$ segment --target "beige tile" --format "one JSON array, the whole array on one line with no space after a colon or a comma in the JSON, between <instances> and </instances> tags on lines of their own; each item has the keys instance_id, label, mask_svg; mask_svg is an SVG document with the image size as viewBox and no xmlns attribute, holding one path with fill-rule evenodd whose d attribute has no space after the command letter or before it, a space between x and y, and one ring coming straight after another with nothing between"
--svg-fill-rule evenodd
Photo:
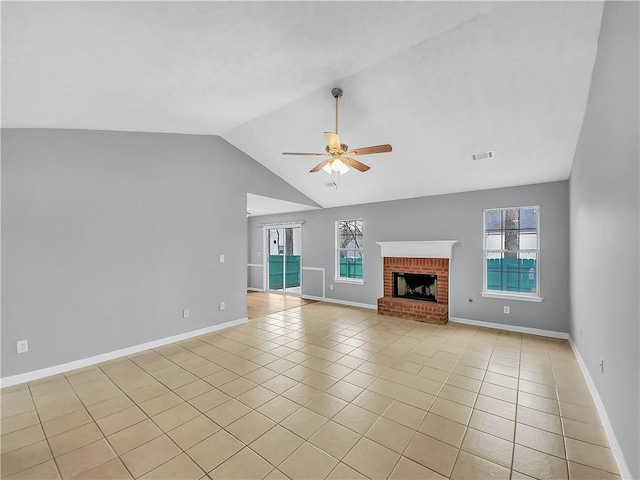
<instances>
[{"instance_id":1,"label":"beige tile","mask_svg":"<svg viewBox=\"0 0 640 480\"><path fill-rule=\"evenodd\" d=\"M519 384L518 379L511 376L503 375L493 372L487 372L484 377L483 382L490 383L504 387L512 389L517 389Z\"/></svg>"},{"instance_id":2,"label":"beige tile","mask_svg":"<svg viewBox=\"0 0 640 480\"><path fill-rule=\"evenodd\" d=\"M281 422L281 425L304 439L308 439L324 425L328 420L328 419L304 407L303 407Z\"/></svg>"},{"instance_id":3,"label":"beige tile","mask_svg":"<svg viewBox=\"0 0 640 480\"><path fill-rule=\"evenodd\" d=\"M278 375L262 383L262 386L278 394L282 393L297 385L299 383L294 380L290 378L283 375Z\"/></svg>"},{"instance_id":4,"label":"beige tile","mask_svg":"<svg viewBox=\"0 0 640 480\"><path fill-rule=\"evenodd\" d=\"M393 480L445 480L445 477L405 457L401 457L389 478Z\"/></svg>"},{"instance_id":5,"label":"beige tile","mask_svg":"<svg viewBox=\"0 0 640 480\"><path fill-rule=\"evenodd\" d=\"M121 395L93 405L87 408L92 417L96 420L103 418L131 407L135 404L130 398L125 395Z\"/></svg>"},{"instance_id":6,"label":"beige tile","mask_svg":"<svg viewBox=\"0 0 640 480\"><path fill-rule=\"evenodd\" d=\"M249 448L245 448L239 452L212 471L209 475L212 479L236 479L240 480L261 479L267 475L274 467L264 460Z\"/></svg>"},{"instance_id":7,"label":"beige tile","mask_svg":"<svg viewBox=\"0 0 640 480\"><path fill-rule=\"evenodd\" d=\"M31 411L6 418L2 418L0 429L3 437L8 434L23 429L36 425L40 423L39 419L35 410Z\"/></svg>"},{"instance_id":8,"label":"beige tile","mask_svg":"<svg viewBox=\"0 0 640 480\"><path fill-rule=\"evenodd\" d=\"M55 436L83 425L89 423L93 422L93 420L86 410L82 409L56 418L42 423L43 428L46 436L49 437Z\"/></svg>"},{"instance_id":9,"label":"beige tile","mask_svg":"<svg viewBox=\"0 0 640 480\"><path fill-rule=\"evenodd\" d=\"M49 460L39 464L30 468L21 471L6 478L15 480L19 479L28 480L59 480L61 477L53 460Z\"/></svg>"},{"instance_id":10,"label":"beige tile","mask_svg":"<svg viewBox=\"0 0 640 480\"><path fill-rule=\"evenodd\" d=\"M304 443L304 440L283 427L277 425L250 444L250 448L259 454L273 465L278 465L294 452L298 447Z\"/></svg>"},{"instance_id":11,"label":"beige tile","mask_svg":"<svg viewBox=\"0 0 640 480\"><path fill-rule=\"evenodd\" d=\"M75 477L96 467L116 457L116 454L104 438L95 442L72 451L57 458L56 462L61 474L64 479Z\"/></svg>"},{"instance_id":12,"label":"beige tile","mask_svg":"<svg viewBox=\"0 0 640 480\"><path fill-rule=\"evenodd\" d=\"M307 408L328 418L331 418L341 411L347 404L345 401L331 395L324 393L323 393L304 405Z\"/></svg>"},{"instance_id":13,"label":"beige tile","mask_svg":"<svg viewBox=\"0 0 640 480\"><path fill-rule=\"evenodd\" d=\"M449 372L429 366L424 366L420 372L418 373L418 377L426 378L434 381L442 385L448 378L450 374ZM414 382L418 379L414 378Z\"/></svg>"},{"instance_id":14,"label":"beige tile","mask_svg":"<svg viewBox=\"0 0 640 480\"><path fill-rule=\"evenodd\" d=\"M141 477L142 479L173 480L197 480L203 477L206 473L187 455L182 453L163 464Z\"/></svg>"},{"instance_id":15,"label":"beige tile","mask_svg":"<svg viewBox=\"0 0 640 480\"><path fill-rule=\"evenodd\" d=\"M188 403L185 402L162 412L152 417L153 422L161 428L165 433L200 415L199 411Z\"/></svg>"},{"instance_id":16,"label":"beige tile","mask_svg":"<svg viewBox=\"0 0 640 480\"><path fill-rule=\"evenodd\" d=\"M334 421L362 435L370 428L377 419L378 415L350 403L333 418Z\"/></svg>"},{"instance_id":17,"label":"beige tile","mask_svg":"<svg viewBox=\"0 0 640 480\"><path fill-rule=\"evenodd\" d=\"M400 454L402 454L414 435L414 430L388 419L380 417L366 433L365 436L370 439Z\"/></svg>"},{"instance_id":18,"label":"beige tile","mask_svg":"<svg viewBox=\"0 0 640 480\"><path fill-rule=\"evenodd\" d=\"M417 375L412 382L410 386L412 388L431 395L437 396L444 385L444 383L428 378L424 378Z\"/></svg>"},{"instance_id":19,"label":"beige tile","mask_svg":"<svg viewBox=\"0 0 640 480\"><path fill-rule=\"evenodd\" d=\"M424 434L439 440L460 449L467 427L461 424L435 414L429 412L417 430Z\"/></svg>"},{"instance_id":20,"label":"beige tile","mask_svg":"<svg viewBox=\"0 0 640 480\"><path fill-rule=\"evenodd\" d=\"M589 466L596 469L603 470L610 473L618 474L617 464L610 449L570 438L566 438L567 460Z\"/></svg>"},{"instance_id":21,"label":"beige tile","mask_svg":"<svg viewBox=\"0 0 640 480\"><path fill-rule=\"evenodd\" d=\"M437 398L431 407L430 412L457 422L466 425L468 424L472 409L464 405L444 399Z\"/></svg>"},{"instance_id":22,"label":"beige tile","mask_svg":"<svg viewBox=\"0 0 640 480\"><path fill-rule=\"evenodd\" d=\"M354 470L350 467L342 463L339 463L326 479L329 480L367 480L367 477Z\"/></svg>"},{"instance_id":23,"label":"beige tile","mask_svg":"<svg viewBox=\"0 0 640 480\"><path fill-rule=\"evenodd\" d=\"M147 419L135 424L107 437L107 439L118 455L122 455L155 438L161 435L162 431L149 419Z\"/></svg>"},{"instance_id":24,"label":"beige tile","mask_svg":"<svg viewBox=\"0 0 640 480\"><path fill-rule=\"evenodd\" d=\"M242 417L251 411L251 409L236 400L233 399L205 413L209 418L222 427L225 427L231 423Z\"/></svg>"},{"instance_id":25,"label":"beige tile","mask_svg":"<svg viewBox=\"0 0 640 480\"><path fill-rule=\"evenodd\" d=\"M337 460L309 443L305 443L283 462L278 467L284 474L293 479L312 479L325 478L334 468L338 464Z\"/></svg>"},{"instance_id":26,"label":"beige tile","mask_svg":"<svg viewBox=\"0 0 640 480\"><path fill-rule=\"evenodd\" d=\"M218 387L222 391L231 397L235 397L244 393L248 391L257 386L256 384L242 377L241 377L224 384Z\"/></svg>"},{"instance_id":27,"label":"beige tile","mask_svg":"<svg viewBox=\"0 0 640 480\"><path fill-rule=\"evenodd\" d=\"M97 423L104 435L108 436L143 420L147 418L147 417L142 410L136 406L133 406L98 420Z\"/></svg>"},{"instance_id":28,"label":"beige tile","mask_svg":"<svg viewBox=\"0 0 640 480\"><path fill-rule=\"evenodd\" d=\"M276 425L273 421L255 411L251 411L251 412L227 426L226 430L244 443L249 444Z\"/></svg>"},{"instance_id":29,"label":"beige tile","mask_svg":"<svg viewBox=\"0 0 640 480\"><path fill-rule=\"evenodd\" d=\"M456 461L451 477L452 480L467 480L473 478L501 479L510 480L510 469L496 464L474 455L461 451Z\"/></svg>"},{"instance_id":30,"label":"beige tile","mask_svg":"<svg viewBox=\"0 0 640 480\"><path fill-rule=\"evenodd\" d=\"M417 408L401 402L394 401L383 414L383 417L387 418L412 429L417 429L426 415L426 411Z\"/></svg>"},{"instance_id":31,"label":"beige tile","mask_svg":"<svg viewBox=\"0 0 640 480\"><path fill-rule=\"evenodd\" d=\"M256 387L238 396L236 399L240 401L251 408L255 409L276 397L277 395L273 392L261 386L256 386Z\"/></svg>"},{"instance_id":32,"label":"beige tile","mask_svg":"<svg viewBox=\"0 0 640 480\"><path fill-rule=\"evenodd\" d=\"M221 430L185 451L204 471L209 472L225 461L244 447L242 443L226 431Z\"/></svg>"},{"instance_id":33,"label":"beige tile","mask_svg":"<svg viewBox=\"0 0 640 480\"><path fill-rule=\"evenodd\" d=\"M465 405L469 407L473 407L477 396L477 394L471 391L449 385L444 385L439 394L439 398L443 398Z\"/></svg>"},{"instance_id":34,"label":"beige tile","mask_svg":"<svg viewBox=\"0 0 640 480\"><path fill-rule=\"evenodd\" d=\"M516 406L514 404L490 397L479 395L474 406L475 409L479 410L514 421L516 417Z\"/></svg>"},{"instance_id":35,"label":"beige tile","mask_svg":"<svg viewBox=\"0 0 640 480\"><path fill-rule=\"evenodd\" d=\"M197 380L182 386L174 390L175 393L185 400L190 400L209 391L215 388L208 383L198 378Z\"/></svg>"},{"instance_id":36,"label":"beige tile","mask_svg":"<svg viewBox=\"0 0 640 480\"><path fill-rule=\"evenodd\" d=\"M168 432L167 434L181 449L186 450L220 430L220 427L214 422L204 415L199 415L199 416L191 420Z\"/></svg>"},{"instance_id":37,"label":"beige tile","mask_svg":"<svg viewBox=\"0 0 640 480\"><path fill-rule=\"evenodd\" d=\"M568 478L567 463L565 460L516 444L514 449L512 469L538 479L543 480L559 480Z\"/></svg>"},{"instance_id":38,"label":"beige tile","mask_svg":"<svg viewBox=\"0 0 640 480\"><path fill-rule=\"evenodd\" d=\"M494 384L493 383L483 382L480 393L486 396L495 398L512 403L516 403L517 395L517 390Z\"/></svg>"},{"instance_id":39,"label":"beige tile","mask_svg":"<svg viewBox=\"0 0 640 480\"><path fill-rule=\"evenodd\" d=\"M168 436L162 435L128 452L120 457L127 468L135 478L139 477L161 465L180 454L182 452Z\"/></svg>"},{"instance_id":40,"label":"beige tile","mask_svg":"<svg viewBox=\"0 0 640 480\"><path fill-rule=\"evenodd\" d=\"M468 377L456 374L452 374L446 379L446 384L467 390L468 390L477 394L480 389L482 382L478 380Z\"/></svg>"},{"instance_id":41,"label":"beige tile","mask_svg":"<svg viewBox=\"0 0 640 480\"><path fill-rule=\"evenodd\" d=\"M515 439L516 443L552 455L565 459L564 445L562 436L526 425L518 423L516 426L516 434Z\"/></svg>"},{"instance_id":42,"label":"beige tile","mask_svg":"<svg viewBox=\"0 0 640 480\"><path fill-rule=\"evenodd\" d=\"M360 435L332 421L326 424L315 434L309 440L309 442L338 459L342 459L347 452L351 449L360 438Z\"/></svg>"},{"instance_id":43,"label":"beige tile","mask_svg":"<svg viewBox=\"0 0 640 480\"><path fill-rule=\"evenodd\" d=\"M283 420L300 408L300 406L294 402L281 396L278 396L256 409L259 412L268 417L277 423Z\"/></svg>"},{"instance_id":44,"label":"beige tile","mask_svg":"<svg viewBox=\"0 0 640 480\"><path fill-rule=\"evenodd\" d=\"M571 438L598 445L605 447L609 446L604 429L600 426L581 422L569 419L570 418L563 418L562 423L564 431L564 435Z\"/></svg>"},{"instance_id":45,"label":"beige tile","mask_svg":"<svg viewBox=\"0 0 640 480\"><path fill-rule=\"evenodd\" d=\"M413 439L405 451L404 456L444 476L449 477L453 469L454 464L458 454L458 449L418 432Z\"/></svg>"},{"instance_id":46,"label":"beige tile","mask_svg":"<svg viewBox=\"0 0 640 480\"><path fill-rule=\"evenodd\" d=\"M49 444L54 456L59 456L94 442L104 437L101 431L94 422L85 425L53 437L49 438Z\"/></svg>"},{"instance_id":47,"label":"beige tile","mask_svg":"<svg viewBox=\"0 0 640 480\"><path fill-rule=\"evenodd\" d=\"M208 411L226 402L232 398L227 395L218 389L214 389L193 398L189 400L189 403L203 413Z\"/></svg>"},{"instance_id":48,"label":"beige tile","mask_svg":"<svg viewBox=\"0 0 640 480\"><path fill-rule=\"evenodd\" d=\"M537 428L545 430L549 432L561 435L562 433L562 429L561 420L559 416L537 410L519 406L517 410L517 422Z\"/></svg>"},{"instance_id":49,"label":"beige tile","mask_svg":"<svg viewBox=\"0 0 640 480\"><path fill-rule=\"evenodd\" d=\"M299 384L282 393L282 396L288 399L297 403L302 406L314 399L318 397L322 392L314 388L304 384Z\"/></svg>"},{"instance_id":50,"label":"beige tile","mask_svg":"<svg viewBox=\"0 0 640 480\"><path fill-rule=\"evenodd\" d=\"M51 404L45 407L37 409L39 417L42 422L50 420L58 417L85 408L78 398L75 398Z\"/></svg>"},{"instance_id":51,"label":"beige tile","mask_svg":"<svg viewBox=\"0 0 640 480\"><path fill-rule=\"evenodd\" d=\"M466 432L461 449L467 452L503 466L507 468L511 466L513 448L513 442L505 440L495 436L470 428Z\"/></svg>"},{"instance_id":52,"label":"beige tile","mask_svg":"<svg viewBox=\"0 0 640 480\"><path fill-rule=\"evenodd\" d=\"M0 444L1 448L1 455L32 444L44 440L45 436L41 426L38 424L26 428L2 435Z\"/></svg>"},{"instance_id":53,"label":"beige tile","mask_svg":"<svg viewBox=\"0 0 640 480\"><path fill-rule=\"evenodd\" d=\"M597 411L593 408L570 404L561 403L560 406L562 418L567 418L585 423L588 423L594 425L602 425Z\"/></svg>"},{"instance_id":54,"label":"beige tile","mask_svg":"<svg viewBox=\"0 0 640 480\"><path fill-rule=\"evenodd\" d=\"M397 396L396 400L420 409L426 411L430 409L436 397L430 394L408 387L407 387Z\"/></svg>"},{"instance_id":55,"label":"beige tile","mask_svg":"<svg viewBox=\"0 0 640 480\"><path fill-rule=\"evenodd\" d=\"M404 385L399 384L386 380L382 379L378 379L367 388L372 391L391 398L395 398L405 389Z\"/></svg>"},{"instance_id":56,"label":"beige tile","mask_svg":"<svg viewBox=\"0 0 640 480\"><path fill-rule=\"evenodd\" d=\"M555 400L530 394L521 391L518 396L518 405L519 405L556 415L560 415L560 412L558 402Z\"/></svg>"},{"instance_id":57,"label":"beige tile","mask_svg":"<svg viewBox=\"0 0 640 480\"><path fill-rule=\"evenodd\" d=\"M139 406L147 415L151 417L184 402L184 400L173 392L169 392L145 401L139 404Z\"/></svg>"},{"instance_id":58,"label":"beige tile","mask_svg":"<svg viewBox=\"0 0 640 480\"><path fill-rule=\"evenodd\" d=\"M350 402L363 392L364 389L350 383L343 381L339 381L331 387L324 392L337 397L345 401Z\"/></svg>"},{"instance_id":59,"label":"beige tile","mask_svg":"<svg viewBox=\"0 0 640 480\"><path fill-rule=\"evenodd\" d=\"M161 395L166 393L170 390L160 382L154 382L144 386L132 391L128 392L127 394L134 402L139 403L143 402Z\"/></svg>"},{"instance_id":60,"label":"beige tile","mask_svg":"<svg viewBox=\"0 0 640 480\"><path fill-rule=\"evenodd\" d=\"M596 469L572 462L568 462L569 468L569 478L572 480L616 480L621 478L619 476L611 473Z\"/></svg>"},{"instance_id":61,"label":"beige tile","mask_svg":"<svg viewBox=\"0 0 640 480\"><path fill-rule=\"evenodd\" d=\"M75 479L92 480L123 479L133 479L122 462L118 457L103 464L76 477Z\"/></svg>"},{"instance_id":62,"label":"beige tile","mask_svg":"<svg viewBox=\"0 0 640 480\"><path fill-rule=\"evenodd\" d=\"M394 400L393 399L369 390L365 390L351 402L356 405L379 415L383 413Z\"/></svg>"},{"instance_id":63,"label":"beige tile","mask_svg":"<svg viewBox=\"0 0 640 480\"><path fill-rule=\"evenodd\" d=\"M521 379L517 387L519 391L540 396L552 399L556 399L557 397L555 386L552 384L548 385L525 380Z\"/></svg>"},{"instance_id":64,"label":"beige tile","mask_svg":"<svg viewBox=\"0 0 640 480\"><path fill-rule=\"evenodd\" d=\"M1 456L0 467L0 477L5 477L42 463L52 458L52 454L46 441L41 441L3 455Z\"/></svg>"},{"instance_id":65,"label":"beige tile","mask_svg":"<svg viewBox=\"0 0 640 480\"><path fill-rule=\"evenodd\" d=\"M490 434L501 438L508 441L513 441L515 432L515 422L483 411L474 409L469 424L470 427Z\"/></svg>"},{"instance_id":66,"label":"beige tile","mask_svg":"<svg viewBox=\"0 0 640 480\"><path fill-rule=\"evenodd\" d=\"M278 469L274 469L264 477L264 480L289 480L289 477L288 477Z\"/></svg>"},{"instance_id":67,"label":"beige tile","mask_svg":"<svg viewBox=\"0 0 640 480\"><path fill-rule=\"evenodd\" d=\"M387 478L394 468L400 457L397 453L364 437L362 437L344 458L343 462L371 479Z\"/></svg>"}]
</instances>

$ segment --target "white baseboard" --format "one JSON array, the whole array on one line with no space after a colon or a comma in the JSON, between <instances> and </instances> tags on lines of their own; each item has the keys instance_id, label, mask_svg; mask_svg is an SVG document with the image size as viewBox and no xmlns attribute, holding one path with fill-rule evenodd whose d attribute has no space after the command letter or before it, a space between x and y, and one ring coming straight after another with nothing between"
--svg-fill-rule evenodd
<instances>
[{"instance_id":1,"label":"white baseboard","mask_svg":"<svg viewBox=\"0 0 640 480\"><path fill-rule=\"evenodd\" d=\"M327 297L320 297L309 295L301 295L301 298L319 301L323 302L340 304L345 305L377 310L377 305L368 304L362 303L343 300L335 299Z\"/></svg>"},{"instance_id":2,"label":"white baseboard","mask_svg":"<svg viewBox=\"0 0 640 480\"><path fill-rule=\"evenodd\" d=\"M449 317L449 321L455 323L459 323L490 328L529 334L562 339L569 339L569 333L552 331L528 327L517 326L481 321L467 319L456 317Z\"/></svg>"},{"instance_id":3,"label":"white baseboard","mask_svg":"<svg viewBox=\"0 0 640 480\"><path fill-rule=\"evenodd\" d=\"M249 291L264 292L265 290L261 288L251 287L247 287L248 292Z\"/></svg>"},{"instance_id":4,"label":"white baseboard","mask_svg":"<svg viewBox=\"0 0 640 480\"><path fill-rule=\"evenodd\" d=\"M74 370L97 364L157 347L228 328L234 326L247 323L249 319L245 318L234 320L192 331L152 341L118 350L89 357L46 368L7 377L0 379L0 387L7 387Z\"/></svg>"},{"instance_id":5,"label":"white baseboard","mask_svg":"<svg viewBox=\"0 0 640 480\"><path fill-rule=\"evenodd\" d=\"M569 342L575 356L582 371L584 377L586 381L592 397L595 403L607 437L609 445L616 460L620 474L623 479L631 479L633 478L626 462L624 455L615 435L614 431L605 408L598 391L587 367L579 351L572 338L569 336Z\"/></svg>"}]
</instances>

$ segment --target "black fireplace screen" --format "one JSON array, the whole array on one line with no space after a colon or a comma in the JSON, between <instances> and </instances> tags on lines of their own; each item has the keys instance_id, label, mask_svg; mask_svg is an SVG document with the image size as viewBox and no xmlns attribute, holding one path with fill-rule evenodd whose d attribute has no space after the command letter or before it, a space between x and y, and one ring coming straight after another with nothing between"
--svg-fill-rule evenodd
<instances>
[{"instance_id":1,"label":"black fireplace screen","mask_svg":"<svg viewBox=\"0 0 640 480\"><path fill-rule=\"evenodd\" d=\"M393 295L394 297L437 302L437 275L393 272Z\"/></svg>"}]
</instances>

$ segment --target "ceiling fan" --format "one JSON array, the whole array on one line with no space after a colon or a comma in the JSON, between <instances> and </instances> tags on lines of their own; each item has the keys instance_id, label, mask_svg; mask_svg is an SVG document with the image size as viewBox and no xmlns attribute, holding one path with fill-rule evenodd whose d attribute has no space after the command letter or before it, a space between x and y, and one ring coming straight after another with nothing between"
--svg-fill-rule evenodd
<instances>
[{"instance_id":1,"label":"ceiling fan","mask_svg":"<svg viewBox=\"0 0 640 480\"><path fill-rule=\"evenodd\" d=\"M345 144L340 143L338 132L338 106L339 98L344 94L341 88L333 88L331 93L335 99L336 110L335 119L335 132L325 132L325 136L327 141L326 153L290 152L283 152L283 155L292 155L319 156L330 155L330 158L324 160L309 171L312 173L322 170L329 174L333 172L339 172L341 175L348 172L350 167L362 172L368 171L371 167L351 157L353 156L392 152L392 146L388 144L351 149Z\"/></svg>"}]
</instances>

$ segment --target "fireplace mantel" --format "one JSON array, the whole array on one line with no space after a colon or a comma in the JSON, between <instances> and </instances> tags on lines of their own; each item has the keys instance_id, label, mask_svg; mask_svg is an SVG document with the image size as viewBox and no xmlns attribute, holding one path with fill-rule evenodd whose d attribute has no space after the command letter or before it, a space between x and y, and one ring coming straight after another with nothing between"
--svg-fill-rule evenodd
<instances>
[{"instance_id":1,"label":"fireplace mantel","mask_svg":"<svg viewBox=\"0 0 640 480\"><path fill-rule=\"evenodd\" d=\"M453 246L458 241L452 240L443 240L441 241L403 241L381 242L376 242L381 248L381 256L384 257L423 258L444 258L451 259Z\"/></svg>"}]
</instances>

